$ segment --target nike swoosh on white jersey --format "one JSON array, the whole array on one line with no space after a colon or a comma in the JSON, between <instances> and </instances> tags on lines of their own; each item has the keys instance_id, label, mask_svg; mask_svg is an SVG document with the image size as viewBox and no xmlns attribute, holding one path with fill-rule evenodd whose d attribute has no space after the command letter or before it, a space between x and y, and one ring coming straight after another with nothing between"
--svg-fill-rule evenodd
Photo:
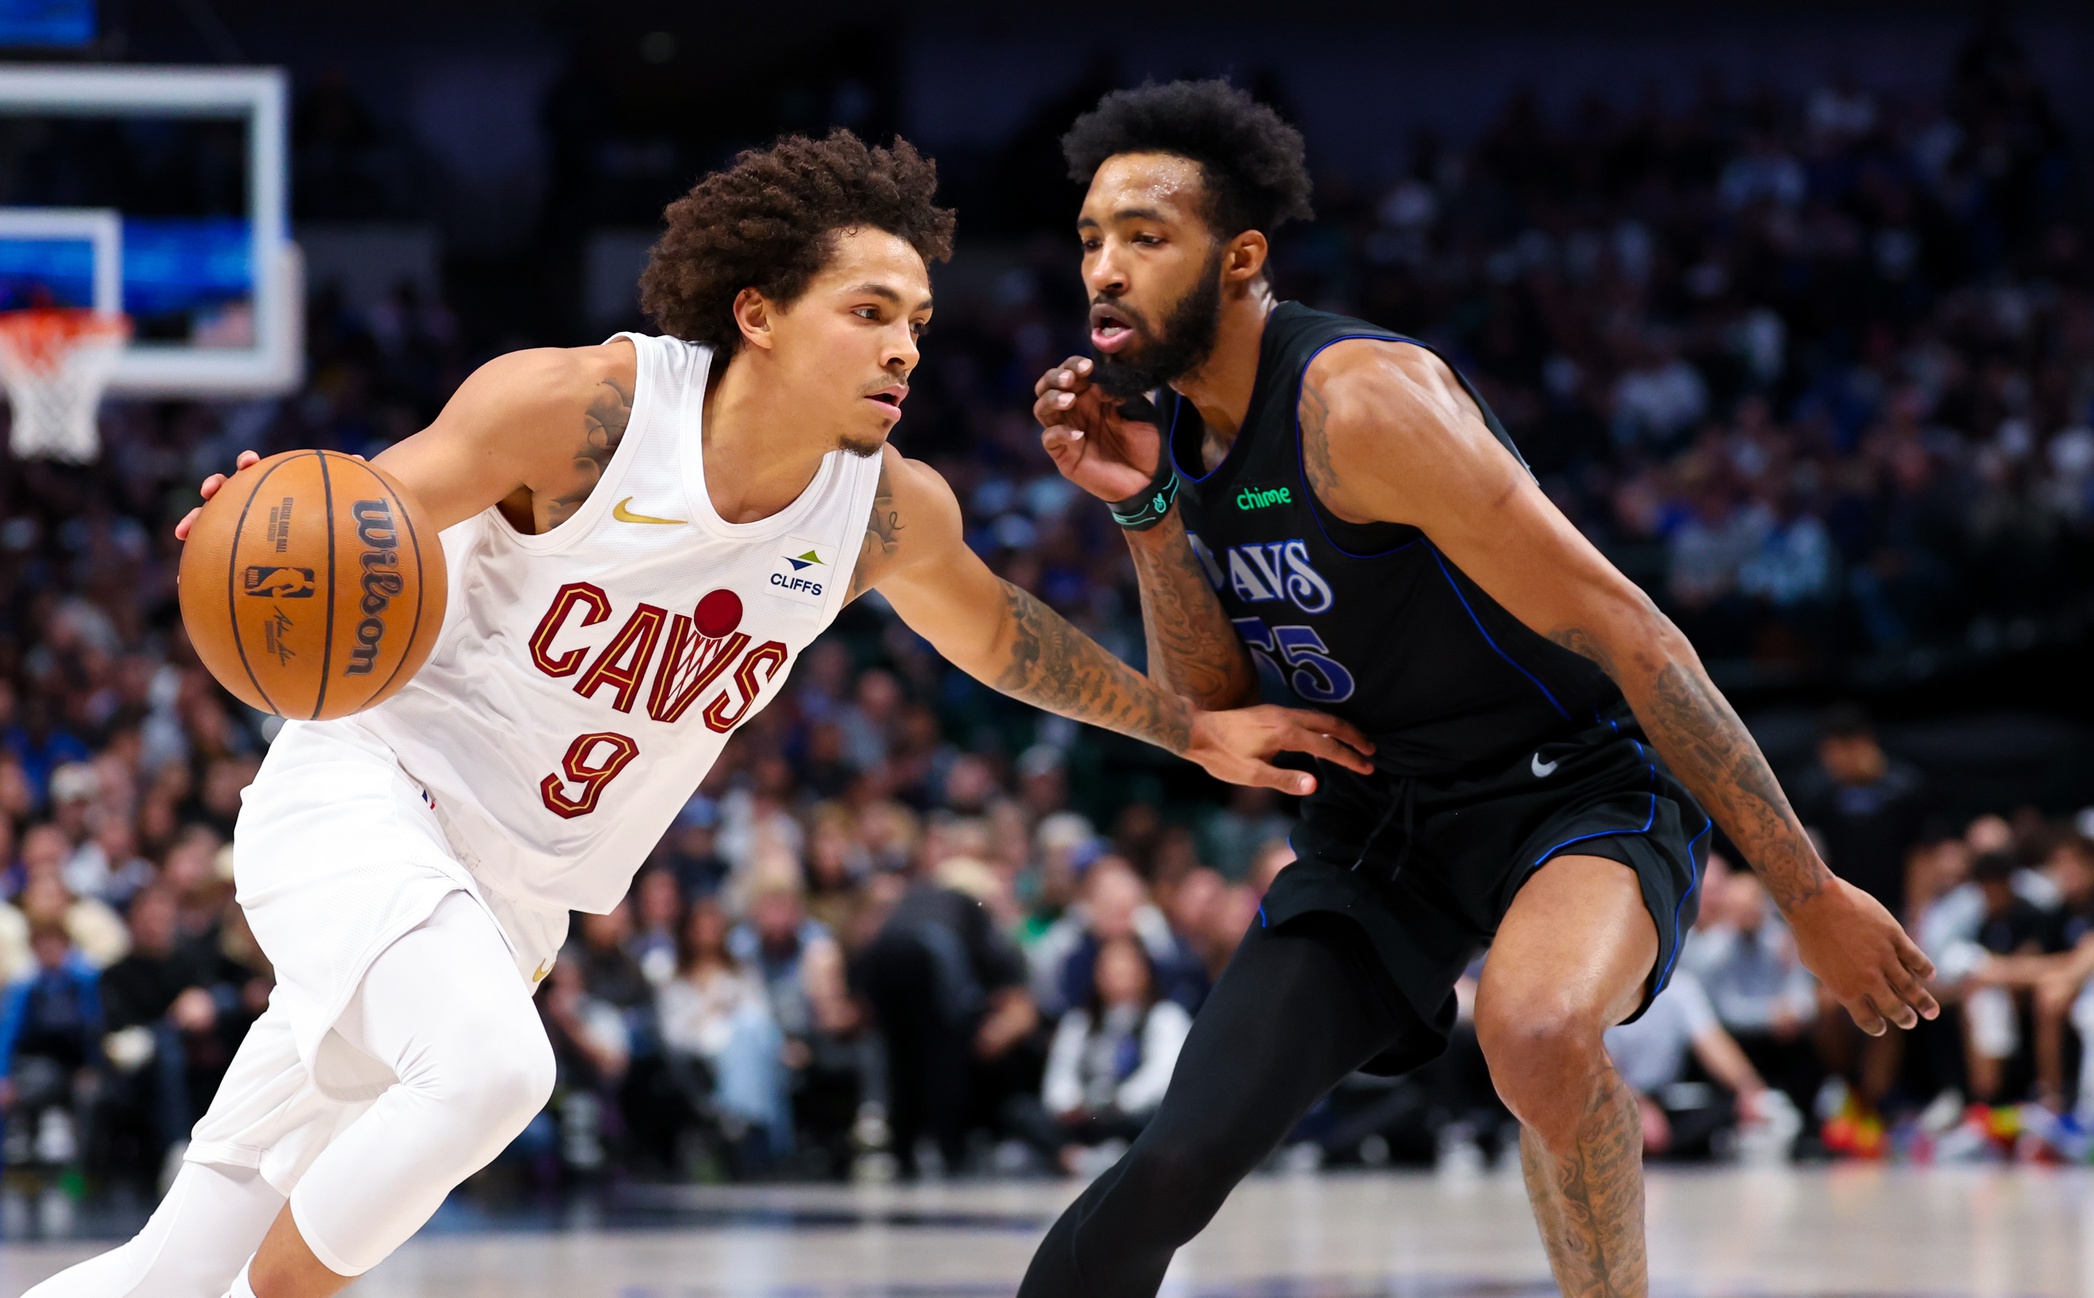
<instances>
[{"instance_id":1,"label":"nike swoosh on white jersey","mask_svg":"<svg viewBox=\"0 0 2094 1298\"><path fill-rule=\"evenodd\" d=\"M1532 759L1532 772L1538 778L1547 778L1555 772L1561 760L1543 763L1537 750Z\"/></svg>"},{"instance_id":2,"label":"nike swoosh on white jersey","mask_svg":"<svg viewBox=\"0 0 2094 1298\"><path fill-rule=\"evenodd\" d=\"M621 522L643 524L672 525L683 525L689 521L661 518L635 513L628 508L633 498L629 496L615 504L612 512L614 519Z\"/></svg>"}]
</instances>

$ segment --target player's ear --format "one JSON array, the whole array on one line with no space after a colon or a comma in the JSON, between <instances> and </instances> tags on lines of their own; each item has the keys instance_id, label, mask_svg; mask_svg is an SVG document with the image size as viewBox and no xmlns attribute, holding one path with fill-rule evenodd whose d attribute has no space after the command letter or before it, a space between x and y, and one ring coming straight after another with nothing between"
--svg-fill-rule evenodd
<instances>
[{"instance_id":1,"label":"player's ear","mask_svg":"<svg viewBox=\"0 0 2094 1298\"><path fill-rule=\"evenodd\" d=\"M1233 237L1224 248L1223 275L1225 281L1234 284L1246 284L1256 280L1264 273L1269 252L1269 245L1265 236L1257 230L1247 230Z\"/></svg>"},{"instance_id":2,"label":"player's ear","mask_svg":"<svg viewBox=\"0 0 2094 1298\"><path fill-rule=\"evenodd\" d=\"M756 288L744 287L737 295L733 304L733 313L746 345L767 349L773 347L773 306Z\"/></svg>"}]
</instances>

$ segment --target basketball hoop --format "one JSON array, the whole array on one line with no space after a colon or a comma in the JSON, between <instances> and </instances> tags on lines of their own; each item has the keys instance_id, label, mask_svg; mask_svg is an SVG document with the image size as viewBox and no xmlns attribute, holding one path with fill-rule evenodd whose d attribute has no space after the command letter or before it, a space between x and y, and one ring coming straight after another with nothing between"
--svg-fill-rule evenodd
<instances>
[{"instance_id":1,"label":"basketball hoop","mask_svg":"<svg viewBox=\"0 0 2094 1298\"><path fill-rule=\"evenodd\" d=\"M10 449L17 458L43 457L85 464L100 452L95 411L131 333L128 317L72 308L40 308L0 313L0 383L4 383L12 410Z\"/></svg>"}]
</instances>

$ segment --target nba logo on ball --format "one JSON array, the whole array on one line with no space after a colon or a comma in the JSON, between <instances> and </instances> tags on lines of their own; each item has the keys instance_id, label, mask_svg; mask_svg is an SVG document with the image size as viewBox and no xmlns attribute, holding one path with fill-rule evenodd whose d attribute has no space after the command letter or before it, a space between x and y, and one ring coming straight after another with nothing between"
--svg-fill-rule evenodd
<instances>
[{"instance_id":1,"label":"nba logo on ball","mask_svg":"<svg viewBox=\"0 0 2094 1298\"><path fill-rule=\"evenodd\" d=\"M249 565L243 573L243 587L247 595L264 597L305 599L313 597L315 586L315 570L299 567Z\"/></svg>"},{"instance_id":2,"label":"nba logo on ball","mask_svg":"<svg viewBox=\"0 0 2094 1298\"><path fill-rule=\"evenodd\" d=\"M824 592L832 580L832 563L836 553L831 546L801 537L787 537L781 544L779 555L768 578L767 590L773 595L811 605L821 606Z\"/></svg>"}]
</instances>

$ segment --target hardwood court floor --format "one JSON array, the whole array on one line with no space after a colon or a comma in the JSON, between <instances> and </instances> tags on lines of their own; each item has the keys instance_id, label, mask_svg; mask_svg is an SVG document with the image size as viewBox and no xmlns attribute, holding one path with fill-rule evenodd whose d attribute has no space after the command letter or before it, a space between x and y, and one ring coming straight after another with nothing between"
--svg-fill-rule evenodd
<instances>
[{"instance_id":1,"label":"hardwood court floor","mask_svg":"<svg viewBox=\"0 0 2094 1298\"><path fill-rule=\"evenodd\" d=\"M923 1187L711 1188L669 1191L625 1202L614 1211L576 1209L551 1222L485 1221L455 1209L347 1293L372 1298L1008 1298L1045 1224L1075 1190L1045 1183L974 1183ZM2078 1298L2094 1294L2094 1176L2082 1171L1835 1168L1653 1173L1649 1196L1652 1273L1659 1298L1948 1298ZM1263 1176L1241 1187L1209 1230L1179 1257L1164 1291L1171 1298L1536 1298L1554 1292L1516 1174L1458 1178L1394 1174ZM0 1244L0 1295L15 1295L95 1245Z\"/></svg>"}]
</instances>

